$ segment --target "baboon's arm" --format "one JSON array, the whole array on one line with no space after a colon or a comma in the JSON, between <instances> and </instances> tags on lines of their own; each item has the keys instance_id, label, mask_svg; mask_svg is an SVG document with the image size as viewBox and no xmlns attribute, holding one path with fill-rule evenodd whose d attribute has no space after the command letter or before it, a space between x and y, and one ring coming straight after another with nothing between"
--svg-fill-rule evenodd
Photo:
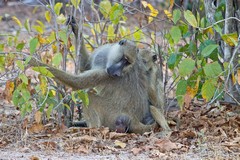
<instances>
[{"instance_id":1,"label":"baboon's arm","mask_svg":"<svg viewBox=\"0 0 240 160\"><path fill-rule=\"evenodd\" d=\"M43 63L39 61L34 58L32 58L29 63L32 66L36 66L34 67L40 66L44 66L54 75L54 79L73 88L75 90L81 89L92 88L105 82L109 77L105 70L101 69L99 69L89 70L84 72L79 75L76 75L70 74L58 69Z\"/></svg>"},{"instance_id":2,"label":"baboon's arm","mask_svg":"<svg viewBox=\"0 0 240 160\"><path fill-rule=\"evenodd\" d=\"M80 64L80 68L81 72L85 71L88 67L89 55L86 49L84 42L83 34L81 32L80 34L80 38L78 38L78 32L79 28L77 23L74 17L68 17L67 24L71 26L72 28L72 32L73 32L75 37L76 43L80 43L78 41L80 40L81 43L80 48L80 52L81 56L80 61L81 59Z\"/></svg>"},{"instance_id":3,"label":"baboon's arm","mask_svg":"<svg viewBox=\"0 0 240 160\"><path fill-rule=\"evenodd\" d=\"M163 114L159 109L159 108L152 106L150 106L150 111L153 117L160 126L165 130L169 130L169 131L171 130Z\"/></svg>"},{"instance_id":4,"label":"baboon's arm","mask_svg":"<svg viewBox=\"0 0 240 160\"><path fill-rule=\"evenodd\" d=\"M153 106L158 106L157 97L156 93L155 92L155 91L152 86L148 88L148 92L149 100Z\"/></svg>"}]
</instances>

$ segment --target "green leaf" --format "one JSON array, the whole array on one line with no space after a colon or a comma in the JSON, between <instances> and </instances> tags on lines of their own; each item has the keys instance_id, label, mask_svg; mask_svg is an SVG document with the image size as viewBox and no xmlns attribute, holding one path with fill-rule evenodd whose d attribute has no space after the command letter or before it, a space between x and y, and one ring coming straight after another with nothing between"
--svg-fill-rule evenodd
<instances>
[{"instance_id":1,"label":"green leaf","mask_svg":"<svg viewBox=\"0 0 240 160\"><path fill-rule=\"evenodd\" d=\"M180 31L179 27L175 26L173 26L170 31L170 33L173 39L175 44L177 44L181 38L181 29Z\"/></svg>"},{"instance_id":2,"label":"green leaf","mask_svg":"<svg viewBox=\"0 0 240 160\"><path fill-rule=\"evenodd\" d=\"M47 36L47 41L49 41L51 43L56 40L56 37L55 32L52 31L48 37Z\"/></svg>"},{"instance_id":3,"label":"green leaf","mask_svg":"<svg viewBox=\"0 0 240 160\"><path fill-rule=\"evenodd\" d=\"M177 85L176 94L177 100L180 107L181 109L184 103L184 97L186 93L187 87L187 81L185 80L180 80Z\"/></svg>"},{"instance_id":4,"label":"green leaf","mask_svg":"<svg viewBox=\"0 0 240 160\"><path fill-rule=\"evenodd\" d=\"M110 1L108 0L103 0L105 1L101 1L99 5L100 12L102 13L105 19L107 19L109 14L111 10L111 6L112 8Z\"/></svg>"},{"instance_id":5,"label":"green leaf","mask_svg":"<svg viewBox=\"0 0 240 160\"><path fill-rule=\"evenodd\" d=\"M204 16L202 19L201 17L200 26L200 27L205 28L206 22L206 18Z\"/></svg>"},{"instance_id":6,"label":"green leaf","mask_svg":"<svg viewBox=\"0 0 240 160\"><path fill-rule=\"evenodd\" d=\"M48 23L50 23L51 19L51 15L50 11L46 11L45 13L45 17Z\"/></svg>"},{"instance_id":7,"label":"green leaf","mask_svg":"<svg viewBox=\"0 0 240 160\"><path fill-rule=\"evenodd\" d=\"M133 35L136 41L140 41L143 37L142 38L143 34L142 30L137 27L135 27L135 31Z\"/></svg>"},{"instance_id":8,"label":"green leaf","mask_svg":"<svg viewBox=\"0 0 240 160\"><path fill-rule=\"evenodd\" d=\"M48 107L47 111L46 112L48 120L49 119L53 109L54 105L52 104L51 103Z\"/></svg>"},{"instance_id":9,"label":"green leaf","mask_svg":"<svg viewBox=\"0 0 240 160\"><path fill-rule=\"evenodd\" d=\"M33 56L28 56L25 61L24 64L24 65L28 64L32 57Z\"/></svg>"},{"instance_id":10,"label":"green leaf","mask_svg":"<svg viewBox=\"0 0 240 160\"><path fill-rule=\"evenodd\" d=\"M71 2L76 9L77 9L80 3L80 0L71 0Z\"/></svg>"},{"instance_id":11,"label":"green leaf","mask_svg":"<svg viewBox=\"0 0 240 160\"><path fill-rule=\"evenodd\" d=\"M66 46L68 41L67 35L67 32L64 30L62 30L58 32L59 34L59 36L64 43Z\"/></svg>"},{"instance_id":12,"label":"green leaf","mask_svg":"<svg viewBox=\"0 0 240 160\"><path fill-rule=\"evenodd\" d=\"M0 71L4 71L5 65L5 57L1 57L0 55Z\"/></svg>"},{"instance_id":13,"label":"green leaf","mask_svg":"<svg viewBox=\"0 0 240 160\"><path fill-rule=\"evenodd\" d=\"M112 8L111 7L110 15L110 19L113 24L118 24L123 15L124 11L124 9L122 5L117 3L116 2Z\"/></svg>"},{"instance_id":14,"label":"green leaf","mask_svg":"<svg viewBox=\"0 0 240 160\"><path fill-rule=\"evenodd\" d=\"M213 54L213 51L219 47L219 46L215 44L211 44L209 45L202 50L201 55L204 57L208 57L212 52Z\"/></svg>"},{"instance_id":15,"label":"green leaf","mask_svg":"<svg viewBox=\"0 0 240 160\"><path fill-rule=\"evenodd\" d=\"M7 45L8 44L10 46L14 45L13 44L13 37L8 37Z\"/></svg>"},{"instance_id":16,"label":"green leaf","mask_svg":"<svg viewBox=\"0 0 240 160\"><path fill-rule=\"evenodd\" d=\"M56 18L57 24L65 24L66 22L66 18L63 14L59 14L61 15L57 16L57 20Z\"/></svg>"},{"instance_id":17,"label":"green leaf","mask_svg":"<svg viewBox=\"0 0 240 160\"><path fill-rule=\"evenodd\" d=\"M109 25L108 28L108 38L107 36L108 40L113 40L115 37L114 29L113 25Z\"/></svg>"},{"instance_id":18,"label":"green leaf","mask_svg":"<svg viewBox=\"0 0 240 160\"><path fill-rule=\"evenodd\" d=\"M184 25L180 25L179 28L181 31L182 35L188 34L189 28L190 27L186 24L182 24Z\"/></svg>"},{"instance_id":19,"label":"green leaf","mask_svg":"<svg viewBox=\"0 0 240 160\"><path fill-rule=\"evenodd\" d=\"M207 64L203 67L205 75L207 75L205 76L209 78L218 77L222 72L222 70L220 65L217 61L210 64Z\"/></svg>"},{"instance_id":20,"label":"green leaf","mask_svg":"<svg viewBox=\"0 0 240 160\"><path fill-rule=\"evenodd\" d=\"M77 93L74 91L72 92L71 93L71 97L74 103L78 103L75 95Z\"/></svg>"},{"instance_id":21,"label":"green leaf","mask_svg":"<svg viewBox=\"0 0 240 160\"><path fill-rule=\"evenodd\" d=\"M206 101L210 101L211 99L214 95L216 89L215 84L216 84L216 80L207 80L203 85L201 90L202 96L205 100L206 98Z\"/></svg>"},{"instance_id":22,"label":"green leaf","mask_svg":"<svg viewBox=\"0 0 240 160\"><path fill-rule=\"evenodd\" d=\"M84 105L84 106L88 106L89 104L89 102L88 93L81 90L79 92L78 90L78 95L82 101Z\"/></svg>"},{"instance_id":23,"label":"green leaf","mask_svg":"<svg viewBox=\"0 0 240 160\"><path fill-rule=\"evenodd\" d=\"M191 55L192 55L196 54L198 49L197 48L196 43L193 41L192 40L189 44L188 50Z\"/></svg>"},{"instance_id":24,"label":"green leaf","mask_svg":"<svg viewBox=\"0 0 240 160\"><path fill-rule=\"evenodd\" d=\"M174 45L174 41L171 35L169 34L171 33L168 33L163 36L168 40L168 42L172 47Z\"/></svg>"},{"instance_id":25,"label":"green leaf","mask_svg":"<svg viewBox=\"0 0 240 160\"><path fill-rule=\"evenodd\" d=\"M19 78L24 82L22 83L28 84L28 78L25 76L27 75L21 74L20 73Z\"/></svg>"},{"instance_id":26,"label":"green leaf","mask_svg":"<svg viewBox=\"0 0 240 160\"><path fill-rule=\"evenodd\" d=\"M39 20L35 21L38 23L41 28L45 29L45 26L43 22Z\"/></svg>"},{"instance_id":27,"label":"green leaf","mask_svg":"<svg viewBox=\"0 0 240 160\"><path fill-rule=\"evenodd\" d=\"M25 29L29 32L30 32L30 26L29 19L26 19L24 25Z\"/></svg>"},{"instance_id":28,"label":"green leaf","mask_svg":"<svg viewBox=\"0 0 240 160\"><path fill-rule=\"evenodd\" d=\"M179 65L179 72L180 76L184 77L185 76L190 75L195 67L195 61L189 58L187 58L183 60Z\"/></svg>"},{"instance_id":29,"label":"green leaf","mask_svg":"<svg viewBox=\"0 0 240 160\"><path fill-rule=\"evenodd\" d=\"M210 40L208 39L204 41L200 44L199 49L199 51L202 52L205 47L209 45L216 44L213 40Z\"/></svg>"},{"instance_id":30,"label":"green leaf","mask_svg":"<svg viewBox=\"0 0 240 160\"><path fill-rule=\"evenodd\" d=\"M181 17L181 11L179 9L175 9L173 12L173 22L176 24Z\"/></svg>"},{"instance_id":31,"label":"green leaf","mask_svg":"<svg viewBox=\"0 0 240 160\"><path fill-rule=\"evenodd\" d=\"M216 24L216 25L213 26L213 27L217 33L218 32L220 35L221 37L222 35L222 28L220 28L220 26Z\"/></svg>"},{"instance_id":32,"label":"green leaf","mask_svg":"<svg viewBox=\"0 0 240 160\"><path fill-rule=\"evenodd\" d=\"M177 85L176 92L176 96L183 95L187 94L186 93L187 85L187 81L185 80L180 80Z\"/></svg>"},{"instance_id":33,"label":"green leaf","mask_svg":"<svg viewBox=\"0 0 240 160\"><path fill-rule=\"evenodd\" d=\"M16 22L19 27L22 28L22 25L19 19L15 16L14 17L13 15L12 20Z\"/></svg>"},{"instance_id":34,"label":"green leaf","mask_svg":"<svg viewBox=\"0 0 240 160\"><path fill-rule=\"evenodd\" d=\"M19 99L20 93L19 89L15 89L17 90L14 90L12 98L13 104L16 106L18 106Z\"/></svg>"},{"instance_id":35,"label":"green leaf","mask_svg":"<svg viewBox=\"0 0 240 160\"><path fill-rule=\"evenodd\" d=\"M187 10L188 11L184 11L184 17L187 21L192 27L197 27L197 25L198 27L196 18L191 11Z\"/></svg>"},{"instance_id":36,"label":"green leaf","mask_svg":"<svg viewBox=\"0 0 240 160\"><path fill-rule=\"evenodd\" d=\"M43 34L44 33L44 29L40 26L39 25L36 25L32 26L38 33Z\"/></svg>"},{"instance_id":37,"label":"green leaf","mask_svg":"<svg viewBox=\"0 0 240 160\"><path fill-rule=\"evenodd\" d=\"M31 97L31 94L30 93L26 88L22 88L21 92L22 94L22 96L26 103Z\"/></svg>"},{"instance_id":38,"label":"green leaf","mask_svg":"<svg viewBox=\"0 0 240 160\"><path fill-rule=\"evenodd\" d=\"M0 44L0 51L2 52L4 49L4 43Z\"/></svg>"},{"instance_id":39,"label":"green leaf","mask_svg":"<svg viewBox=\"0 0 240 160\"><path fill-rule=\"evenodd\" d=\"M170 69L174 69L174 67L178 65L179 61L180 61L182 56L180 54L172 53L169 58L167 63Z\"/></svg>"},{"instance_id":40,"label":"green leaf","mask_svg":"<svg viewBox=\"0 0 240 160\"><path fill-rule=\"evenodd\" d=\"M36 38L34 38L30 40L30 54L31 54L35 53L38 42L38 39Z\"/></svg>"},{"instance_id":41,"label":"green leaf","mask_svg":"<svg viewBox=\"0 0 240 160\"><path fill-rule=\"evenodd\" d=\"M54 66L59 66L63 58L62 59L62 54L60 53L56 53L58 54L55 54L52 60Z\"/></svg>"},{"instance_id":42,"label":"green leaf","mask_svg":"<svg viewBox=\"0 0 240 160\"><path fill-rule=\"evenodd\" d=\"M38 72L45 76L52 78L55 76L51 73L51 72L46 69L46 67L32 67L33 70Z\"/></svg>"},{"instance_id":43,"label":"green leaf","mask_svg":"<svg viewBox=\"0 0 240 160\"><path fill-rule=\"evenodd\" d=\"M63 4L58 2L59 3L56 3L54 7L54 11L56 14L57 15L61 14L60 13L61 7L62 9Z\"/></svg>"},{"instance_id":44,"label":"green leaf","mask_svg":"<svg viewBox=\"0 0 240 160\"><path fill-rule=\"evenodd\" d=\"M24 66L23 61L17 60L16 63L18 67L22 70L24 70Z\"/></svg>"},{"instance_id":45,"label":"green leaf","mask_svg":"<svg viewBox=\"0 0 240 160\"><path fill-rule=\"evenodd\" d=\"M25 45L25 43L23 42L21 43L20 43L16 46L16 50L19 52L21 52Z\"/></svg>"}]
</instances>

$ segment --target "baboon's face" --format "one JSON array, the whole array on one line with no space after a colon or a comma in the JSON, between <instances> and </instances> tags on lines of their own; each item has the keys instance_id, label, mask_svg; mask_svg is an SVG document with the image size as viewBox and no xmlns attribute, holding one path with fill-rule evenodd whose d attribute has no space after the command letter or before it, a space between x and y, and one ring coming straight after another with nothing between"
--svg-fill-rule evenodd
<instances>
[{"instance_id":1,"label":"baboon's face","mask_svg":"<svg viewBox=\"0 0 240 160\"><path fill-rule=\"evenodd\" d=\"M157 59L157 55L148 50L144 49L141 49L139 52L140 55L144 65L146 67L146 71L150 71L154 63Z\"/></svg>"},{"instance_id":2,"label":"baboon's face","mask_svg":"<svg viewBox=\"0 0 240 160\"><path fill-rule=\"evenodd\" d=\"M109 53L107 68L107 73L111 76L116 76L118 77L123 75L128 72L129 72L136 60L138 50L136 46L133 42L126 40L121 40L120 42L113 45L110 50Z\"/></svg>"},{"instance_id":3,"label":"baboon's face","mask_svg":"<svg viewBox=\"0 0 240 160\"><path fill-rule=\"evenodd\" d=\"M115 130L117 133L124 133L128 132L130 125L130 120L128 116L122 115L120 116L118 116L115 122L116 127Z\"/></svg>"}]
</instances>

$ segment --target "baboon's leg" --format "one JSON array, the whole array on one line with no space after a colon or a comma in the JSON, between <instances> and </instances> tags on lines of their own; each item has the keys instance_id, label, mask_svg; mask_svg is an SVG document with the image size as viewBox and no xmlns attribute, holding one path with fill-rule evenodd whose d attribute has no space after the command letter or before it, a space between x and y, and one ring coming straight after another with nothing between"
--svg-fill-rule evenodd
<instances>
[{"instance_id":1,"label":"baboon's leg","mask_svg":"<svg viewBox=\"0 0 240 160\"><path fill-rule=\"evenodd\" d=\"M138 120L136 119L132 119L131 122L129 131L135 133L137 133L142 134L146 132L150 132L152 129L154 125L155 124L149 125L145 125Z\"/></svg>"},{"instance_id":2,"label":"baboon's leg","mask_svg":"<svg viewBox=\"0 0 240 160\"><path fill-rule=\"evenodd\" d=\"M157 108L153 106L150 106L150 111L153 117L160 126L165 130L171 130L162 112Z\"/></svg>"},{"instance_id":3,"label":"baboon's leg","mask_svg":"<svg viewBox=\"0 0 240 160\"><path fill-rule=\"evenodd\" d=\"M103 108L106 101L101 97L92 93L88 93L89 101L89 105L87 106L83 106L83 117L86 121L88 125L88 127L100 127L104 125L103 122L104 122L105 114L105 108Z\"/></svg>"},{"instance_id":4,"label":"baboon's leg","mask_svg":"<svg viewBox=\"0 0 240 160\"><path fill-rule=\"evenodd\" d=\"M148 92L149 100L153 106L156 106L158 108L163 112L164 111L163 107L164 109L164 99L162 98L157 97L159 96L163 96L162 94L158 93L158 90L157 92L155 87L158 87L156 86L150 85L148 88Z\"/></svg>"},{"instance_id":5,"label":"baboon's leg","mask_svg":"<svg viewBox=\"0 0 240 160\"><path fill-rule=\"evenodd\" d=\"M97 128L102 126L101 117L102 115L100 113L96 112L96 111L93 107L89 106L85 107L87 106L84 106L83 111L83 117L85 121L86 119L87 126L91 128L93 127L97 127Z\"/></svg>"},{"instance_id":6,"label":"baboon's leg","mask_svg":"<svg viewBox=\"0 0 240 160\"><path fill-rule=\"evenodd\" d=\"M45 64L39 61L34 58L32 58L29 63L32 66L46 66L46 69L50 71L54 76L54 79L63 83L71 87L76 90L81 89L92 88L96 86L106 82L109 78L109 77L105 70L103 69L99 69L89 70L84 72L79 75L74 75L70 74L58 69L51 66Z\"/></svg>"}]
</instances>

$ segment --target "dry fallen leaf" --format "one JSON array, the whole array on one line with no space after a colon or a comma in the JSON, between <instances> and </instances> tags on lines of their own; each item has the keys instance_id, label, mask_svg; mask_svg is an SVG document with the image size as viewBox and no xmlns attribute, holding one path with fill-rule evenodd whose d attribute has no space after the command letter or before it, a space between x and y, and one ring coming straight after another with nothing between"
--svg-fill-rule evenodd
<instances>
[{"instance_id":1,"label":"dry fallen leaf","mask_svg":"<svg viewBox=\"0 0 240 160\"><path fill-rule=\"evenodd\" d=\"M58 146L56 142L51 141L51 142L48 141L46 142L41 143L48 148L50 147L52 149L57 149L57 145Z\"/></svg>"},{"instance_id":2,"label":"dry fallen leaf","mask_svg":"<svg viewBox=\"0 0 240 160\"><path fill-rule=\"evenodd\" d=\"M126 147L126 143L124 143L118 140L115 140L114 144L117 146L122 147L120 148L125 148Z\"/></svg>"},{"instance_id":3,"label":"dry fallen leaf","mask_svg":"<svg viewBox=\"0 0 240 160\"><path fill-rule=\"evenodd\" d=\"M190 130L187 130L183 131L180 133L180 137L183 138L193 138L197 137L197 133L194 131Z\"/></svg>"},{"instance_id":4,"label":"dry fallen leaf","mask_svg":"<svg viewBox=\"0 0 240 160\"><path fill-rule=\"evenodd\" d=\"M161 139L155 142L155 144L156 147L159 147L159 150L162 152L166 152L170 151L174 149L177 149L178 148L176 144L167 139Z\"/></svg>"},{"instance_id":5,"label":"dry fallen leaf","mask_svg":"<svg viewBox=\"0 0 240 160\"><path fill-rule=\"evenodd\" d=\"M122 137L124 137L128 135L127 133L120 133L114 132L110 132L109 134L109 138L112 139L116 139Z\"/></svg>"},{"instance_id":6,"label":"dry fallen leaf","mask_svg":"<svg viewBox=\"0 0 240 160\"><path fill-rule=\"evenodd\" d=\"M84 146L80 145L77 149L77 152L87 154L89 153L89 149L88 149Z\"/></svg>"},{"instance_id":7,"label":"dry fallen leaf","mask_svg":"<svg viewBox=\"0 0 240 160\"><path fill-rule=\"evenodd\" d=\"M31 160L39 160L39 158L35 156L31 156L30 159Z\"/></svg>"},{"instance_id":8,"label":"dry fallen leaf","mask_svg":"<svg viewBox=\"0 0 240 160\"><path fill-rule=\"evenodd\" d=\"M41 122L42 112L38 111L35 113L35 118L34 116L36 123L40 124Z\"/></svg>"},{"instance_id":9,"label":"dry fallen leaf","mask_svg":"<svg viewBox=\"0 0 240 160\"><path fill-rule=\"evenodd\" d=\"M140 148L134 148L130 151L135 155L137 155L143 150Z\"/></svg>"},{"instance_id":10,"label":"dry fallen leaf","mask_svg":"<svg viewBox=\"0 0 240 160\"><path fill-rule=\"evenodd\" d=\"M88 142L97 141L97 138L92 136L87 135L83 135L85 136L76 137L75 136L72 140L76 142L81 141L87 141Z\"/></svg>"},{"instance_id":11,"label":"dry fallen leaf","mask_svg":"<svg viewBox=\"0 0 240 160\"><path fill-rule=\"evenodd\" d=\"M29 132L34 133L39 133L44 130L44 126L41 124L34 124L29 128Z\"/></svg>"}]
</instances>

